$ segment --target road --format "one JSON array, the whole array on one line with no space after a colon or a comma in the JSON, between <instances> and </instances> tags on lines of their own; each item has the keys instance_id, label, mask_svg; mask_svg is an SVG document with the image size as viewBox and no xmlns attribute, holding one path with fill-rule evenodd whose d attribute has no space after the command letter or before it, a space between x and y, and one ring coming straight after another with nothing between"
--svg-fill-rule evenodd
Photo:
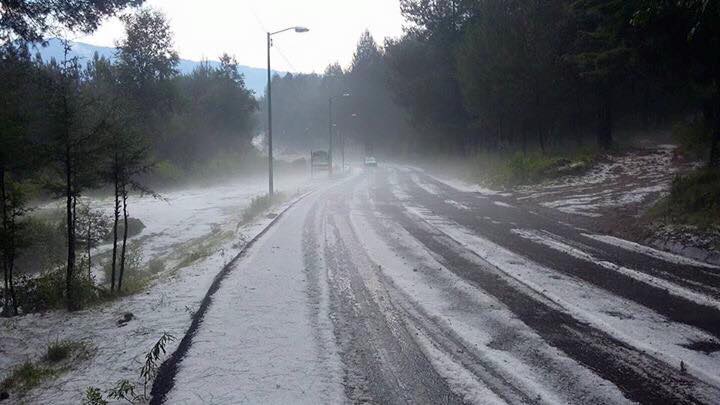
<instances>
[{"instance_id":1,"label":"road","mask_svg":"<svg viewBox=\"0 0 720 405\"><path fill-rule=\"evenodd\" d=\"M350 176L315 190L293 205L238 258L223 270L179 348L162 367L153 388L153 403L597 403L719 403L720 390L720 269L596 233L579 219L521 205L509 195L460 191L411 166L388 166Z\"/></svg>"}]
</instances>

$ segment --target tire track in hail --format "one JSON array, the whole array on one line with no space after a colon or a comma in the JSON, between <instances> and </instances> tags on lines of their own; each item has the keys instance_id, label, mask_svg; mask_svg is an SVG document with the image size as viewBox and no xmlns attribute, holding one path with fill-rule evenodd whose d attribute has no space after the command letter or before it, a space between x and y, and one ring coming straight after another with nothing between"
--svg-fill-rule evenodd
<instances>
[{"instance_id":1,"label":"tire track in hail","mask_svg":"<svg viewBox=\"0 0 720 405\"><path fill-rule=\"evenodd\" d=\"M534 330L550 344L620 388L629 399L644 403L675 403L684 404L709 402L697 396L693 389L694 385L703 383L689 376L683 376L675 370L671 370L662 362L636 350L602 331L575 319L569 314L551 306L544 300L513 282L500 270L482 260L469 260L466 256L475 254L453 240L432 229L431 225L414 220L408 216L398 200L392 195L391 186L385 177L373 190L378 209L398 223L438 258L444 266L472 284L496 298L505 305L523 322Z\"/></svg>"}]
</instances>

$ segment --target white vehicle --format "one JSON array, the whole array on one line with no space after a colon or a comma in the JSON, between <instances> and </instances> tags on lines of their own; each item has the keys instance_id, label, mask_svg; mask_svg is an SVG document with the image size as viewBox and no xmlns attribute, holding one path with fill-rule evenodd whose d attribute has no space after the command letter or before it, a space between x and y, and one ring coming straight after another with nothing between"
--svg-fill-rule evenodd
<instances>
[{"instance_id":1,"label":"white vehicle","mask_svg":"<svg viewBox=\"0 0 720 405\"><path fill-rule=\"evenodd\" d=\"M370 157L366 157L364 162L365 166L370 167L377 167L378 164L376 159L374 158L376 157L368 156Z\"/></svg>"}]
</instances>

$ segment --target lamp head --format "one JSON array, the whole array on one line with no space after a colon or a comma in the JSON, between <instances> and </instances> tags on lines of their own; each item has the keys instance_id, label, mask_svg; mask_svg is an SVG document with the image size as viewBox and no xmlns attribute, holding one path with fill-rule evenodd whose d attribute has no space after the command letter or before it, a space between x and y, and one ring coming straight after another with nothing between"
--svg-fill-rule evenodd
<instances>
[{"instance_id":1,"label":"lamp head","mask_svg":"<svg viewBox=\"0 0 720 405\"><path fill-rule=\"evenodd\" d=\"M298 26L294 28L294 29L296 33L304 33L309 31L309 29L305 27Z\"/></svg>"}]
</instances>

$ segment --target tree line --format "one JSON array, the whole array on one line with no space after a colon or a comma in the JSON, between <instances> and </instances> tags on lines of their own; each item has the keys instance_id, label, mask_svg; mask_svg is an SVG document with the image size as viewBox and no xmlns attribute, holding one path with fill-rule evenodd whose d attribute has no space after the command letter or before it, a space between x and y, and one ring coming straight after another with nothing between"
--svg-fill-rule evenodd
<instances>
[{"instance_id":1,"label":"tree line","mask_svg":"<svg viewBox=\"0 0 720 405\"><path fill-rule=\"evenodd\" d=\"M81 204L81 199L88 191L101 188L109 189L113 196L111 273L108 282L110 293L122 292L126 266L130 197L135 193L159 196L148 184L149 173L159 167L173 167L180 172L191 169L192 165L231 152L240 155L249 149L258 105L253 93L246 88L234 58L224 54L217 68L204 63L190 75L178 75L178 59L169 25L161 13L148 9L140 9L121 18L126 28L125 38L119 43L116 57L112 60L95 56L92 60L82 61L71 56L69 44L65 41L65 57L61 60L44 61L31 54L30 42L41 40L44 34L58 25L87 32L95 29L102 18L142 2L115 0L90 4L84 2L2 2L0 66L0 209L2 216L0 239L4 279L3 314L18 314L14 275L16 258L27 244L26 216L31 211L30 200L42 195L64 201L64 228L66 247L64 298L69 311L80 306L79 292L82 273L78 266L85 264L91 269L91 247L99 237L93 235L93 212Z\"/></svg>"},{"instance_id":2,"label":"tree line","mask_svg":"<svg viewBox=\"0 0 720 405\"><path fill-rule=\"evenodd\" d=\"M408 24L402 37L386 39L380 47L367 32L361 37L352 64L344 70L337 65L330 65L323 75L274 77L279 125L289 140L305 139L303 131L322 138L323 117L327 117L326 97L348 92L355 96L344 102L348 109L338 119L353 112L359 119L342 124L365 143L377 143L392 156L398 151L424 154L442 152L453 155L469 155L481 149L492 152L536 150L544 152L553 146L576 145L589 139L605 150L616 144L619 129L647 131L667 128L679 121L701 128L706 160L717 168L720 157L720 76L720 2L711 0L400 0L401 11Z\"/></svg>"},{"instance_id":3,"label":"tree line","mask_svg":"<svg viewBox=\"0 0 720 405\"><path fill-rule=\"evenodd\" d=\"M443 141L461 152L480 147L492 150L513 145L525 148L531 141L544 151L549 141L568 142L584 133L593 134L600 148L612 147L617 127L646 129L666 125L672 121L698 115L714 135L708 146L708 162L717 167L720 120L720 55L717 51L720 40L720 2L703 0L664 1L636 0L400 0L402 12L411 25L403 37L385 43L386 62L392 67L389 83L401 105L408 109L417 128L442 135Z\"/></svg>"}]
</instances>

